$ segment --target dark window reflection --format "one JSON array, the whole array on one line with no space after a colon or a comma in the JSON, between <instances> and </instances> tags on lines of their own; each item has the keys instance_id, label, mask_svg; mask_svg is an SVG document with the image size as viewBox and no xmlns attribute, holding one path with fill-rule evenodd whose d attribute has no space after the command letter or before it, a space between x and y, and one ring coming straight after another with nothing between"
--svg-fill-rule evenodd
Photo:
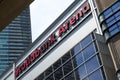
<instances>
[{"instance_id":1,"label":"dark window reflection","mask_svg":"<svg viewBox=\"0 0 120 80\"><path fill-rule=\"evenodd\" d=\"M44 80L54 80L54 78L53 74L51 75L46 79ZM41 80L43 79L38 79Z\"/></svg>"},{"instance_id":2,"label":"dark window reflection","mask_svg":"<svg viewBox=\"0 0 120 80\"><path fill-rule=\"evenodd\" d=\"M34 80L43 80L44 78L44 73L43 73Z\"/></svg>"},{"instance_id":3,"label":"dark window reflection","mask_svg":"<svg viewBox=\"0 0 120 80\"><path fill-rule=\"evenodd\" d=\"M62 59L62 64L66 62L71 56L70 57L70 52L69 52L63 56Z\"/></svg>"},{"instance_id":4,"label":"dark window reflection","mask_svg":"<svg viewBox=\"0 0 120 80\"><path fill-rule=\"evenodd\" d=\"M53 66L54 70L58 68L61 64L61 59L58 60L58 61L53 64Z\"/></svg>"},{"instance_id":5,"label":"dark window reflection","mask_svg":"<svg viewBox=\"0 0 120 80\"><path fill-rule=\"evenodd\" d=\"M48 68L45 72L45 76L48 76L52 71L52 66Z\"/></svg>"},{"instance_id":6,"label":"dark window reflection","mask_svg":"<svg viewBox=\"0 0 120 80\"><path fill-rule=\"evenodd\" d=\"M65 75L71 71L73 70L72 61L70 59L70 61L66 63L63 67L64 75Z\"/></svg>"},{"instance_id":7,"label":"dark window reflection","mask_svg":"<svg viewBox=\"0 0 120 80\"><path fill-rule=\"evenodd\" d=\"M54 73L55 79L56 80L58 80L62 78L63 76L63 74L62 67L60 68Z\"/></svg>"},{"instance_id":8,"label":"dark window reflection","mask_svg":"<svg viewBox=\"0 0 120 80\"><path fill-rule=\"evenodd\" d=\"M65 80L75 80L75 78L74 73L72 73L66 77Z\"/></svg>"}]
</instances>

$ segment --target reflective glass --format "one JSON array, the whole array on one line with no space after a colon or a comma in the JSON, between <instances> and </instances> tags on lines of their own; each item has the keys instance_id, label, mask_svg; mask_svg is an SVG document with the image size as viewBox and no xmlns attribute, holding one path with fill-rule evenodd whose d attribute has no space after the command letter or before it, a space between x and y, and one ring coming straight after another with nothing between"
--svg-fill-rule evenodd
<instances>
[{"instance_id":1,"label":"reflective glass","mask_svg":"<svg viewBox=\"0 0 120 80\"><path fill-rule=\"evenodd\" d=\"M70 53L70 52L66 53L62 58L62 64L66 62L67 60L71 58Z\"/></svg>"},{"instance_id":2,"label":"reflective glass","mask_svg":"<svg viewBox=\"0 0 120 80\"><path fill-rule=\"evenodd\" d=\"M90 59L90 60L86 62L86 65L87 73L89 73L93 71L99 67L99 63L97 57L96 56Z\"/></svg>"},{"instance_id":3,"label":"reflective glass","mask_svg":"<svg viewBox=\"0 0 120 80\"><path fill-rule=\"evenodd\" d=\"M114 25L111 27L109 29L110 32L119 26L115 25L117 24Z\"/></svg>"},{"instance_id":4,"label":"reflective glass","mask_svg":"<svg viewBox=\"0 0 120 80\"><path fill-rule=\"evenodd\" d=\"M54 78L53 74L51 75L46 79L44 80L54 80ZM42 78L41 80L43 80ZM56 78L55 80L57 80ZM39 78L39 80L40 80L40 79Z\"/></svg>"},{"instance_id":5,"label":"reflective glass","mask_svg":"<svg viewBox=\"0 0 120 80\"><path fill-rule=\"evenodd\" d=\"M112 9L111 8L107 10L103 13L105 18L109 17L112 13Z\"/></svg>"},{"instance_id":6,"label":"reflective glass","mask_svg":"<svg viewBox=\"0 0 120 80\"><path fill-rule=\"evenodd\" d=\"M117 28L115 29L111 31L110 32L111 37L112 36L118 32L119 32L119 29Z\"/></svg>"},{"instance_id":7,"label":"reflective glass","mask_svg":"<svg viewBox=\"0 0 120 80\"><path fill-rule=\"evenodd\" d=\"M55 72L54 77L55 75L55 80L58 80L62 78L63 76L63 74L62 67L60 68L56 71Z\"/></svg>"},{"instance_id":8,"label":"reflective glass","mask_svg":"<svg viewBox=\"0 0 120 80\"><path fill-rule=\"evenodd\" d=\"M45 76L48 76L52 71L52 66L48 68L45 72Z\"/></svg>"},{"instance_id":9,"label":"reflective glass","mask_svg":"<svg viewBox=\"0 0 120 80\"><path fill-rule=\"evenodd\" d=\"M75 78L74 73L72 73L66 77L65 76L65 80L75 80Z\"/></svg>"},{"instance_id":10,"label":"reflective glass","mask_svg":"<svg viewBox=\"0 0 120 80\"><path fill-rule=\"evenodd\" d=\"M58 68L61 64L61 59L58 60L58 61L53 64L53 66L54 70Z\"/></svg>"},{"instance_id":11,"label":"reflective glass","mask_svg":"<svg viewBox=\"0 0 120 80\"><path fill-rule=\"evenodd\" d=\"M86 45L88 45L92 40L92 38L90 34L89 36L88 36L84 39L81 41L81 45L83 49Z\"/></svg>"},{"instance_id":12,"label":"reflective glass","mask_svg":"<svg viewBox=\"0 0 120 80\"><path fill-rule=\"evenodd\" d=\"M77 54L78 50L79 52L81 48L80 44L77 44L74 48L74 53Z\"/></svg>"},{"instance_id":13,"label":"reflective glass","mask_svg":"<svg viewBox=\"0 0 120 80\"><path fill-rule=\"evenodd\" d=\"M89 76L89 80L103 80L103 78L100 70L97 70L97 71L93 73Z\"/></svg>"},{"instance_id":14,"label":"reflective glass","mask_svg":"<svg viewBox=\"0 0 120 80\"><path fill-rule=\"evenodd\" d=\"M108 18L106 21L107 24L113 20L115 19L113 15L112 17Z\"/></svg>"},{"instance_id":15,"label":"reflective glass","mask_svg":"<svg viewBox=\"0 0 120 80\"><path fill-rule=\"evenodd\" d=\"M94 44L93 43L91 44L86 48L83 50L83 55L85 60L86 60L94 54L95 54L96 51L94 47Z\"/></svg>"},{"instance_id":16,"label":"reflective glass","mask_svg":"<svg viewBox=\"0 0 120 80\"><path fill-rule=\"evenodd\" d=\"M112 6L112 8L114 12L119 10L120 8L120 2L117 2L116 4Z\"/></svg>"},{"instance_id":17,"label":"reflective glass","mask_svg":"<svg viewBox=\"0 0 120 80\"><path fill-rule=\"evenodd\" d=\"M83 56L82 52L80 53L79 54L75 56L74 60L76 61L77 66L81 64L83 61ZM75 67L76 67L76 66L75 65Z\"/></svg>"},{"instance_id":18,"label":"reflective glass","mask_svg":"<svg viewBox=\"0 0 120 80\"><path fill-rule=\"evenodd\" d=\"M71 60L64 65L63 66L64 75L65 75L71 71L73 70L72 61Z\"/></svg>"},{"instance_id":19,"label":"reflective glass","mask_svg":"<svg viewBox=\"0 0 120 80\"><path fill-rule=\"evenodd\" d=\"M86 72L85 66L83 65L82 65L77 69L79 74L80 78L84 78L87 73Z\"/></svg>"}]
</instances>

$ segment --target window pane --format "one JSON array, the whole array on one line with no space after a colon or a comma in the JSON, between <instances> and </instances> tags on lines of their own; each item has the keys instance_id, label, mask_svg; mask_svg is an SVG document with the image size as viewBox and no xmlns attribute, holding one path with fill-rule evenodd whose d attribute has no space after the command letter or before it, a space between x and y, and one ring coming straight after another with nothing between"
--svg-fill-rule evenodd
<instances>
[{"instance_id":1,"label":"window pane","mask_svg":"<svg viewBox=\"0 0 120 80\"><path fill-rule=\"evenodd\" d=\"M44 80L54 80L53 74L51 75L46 79ZM44 79L39 79L42 80Z\"/></svg>"},{"instance_id":2,"label":"window pane","mask_svg":"<svg viewBox=\"0 0 120 80\"><path fill-rule=\"evenodd\" d=\"M117 2L116 4L112 6L112 8L114 12L119 10L120 8L120 2Z\"/></svg>"},{"instance_id":3,"label":"window pane","mask_svg":"<svg viewBox=\"0 0 120 80\"><path fill-rule=\"evenodd\" d=\"M98 70L89 76L89 80L103 80L102 74L101 74L100 70Z\"/></svg>"},{"instance_id":4,"label":"window pane","mask_svg":"<svg viewBox=\"0 0 120 80\"><path fill-rule=\"evenodd\" d=\"M75 54L81 49L80 44L77 44L74 48L74 52Z\"/></svg>"},{"instance_id":5,"label":"window pane","mask_svg":"<svg viewBox=\"0 0 120 80\"><path fill-rule=\"evenodd\" d=\"M112 13L112 12L111 8L107 10L103 13L105 18L109 17Z\"/></svg>"},{"instance_id":6,"label":"window pane","mask_svg":"<svg viewBox=\"0 0 120 80\"><path fill-rule=\"evenodd\" d=\"M119 29L117 28L115 29L111 31L110 30L110 34L111 36L117 33L118 31L119 33Z\"/></svg>"},{"instance_id":7,"label":"window pane","mask_svg":"<svg viewBox=\"0 0 120 80\"><path fill-rule=\"evenodd\" d=\"M70 57L70 52L66 53L62 58L62 64L66 62L71 56Z\"/></svg>"},{"instance_id":8,"label":"window pane","mask_svg":"<svg viewBox=\"0 0 120 80\"><path fill-rule=\"evenodd\" d=\"M83 50L83 54L85 61L87 59L94 54L95 54L96 51L94 47L94 46L93 42L92 44L90 44L87 48Z\"/></svg>"},{"instance_id":9,"label":"window pane","mask_svg":"<svg viewBox=\"0 0 120 80\"><path fill-rule=\"evenodd\" d=\"M117 25L116 24L111 27L109 29L110 32L116 28L117 28Z\"/></svg>"},{"instance_id":10,"label":"window pane","mask_svg":"<svg viewBox=\"0 0 120 80\"><path fill-rule=\"evenodd\" d=\"M65 80L75 80L74 73L72 73L66 77Z\"/></svg>"},{"instance_id":11,"label":"window pane","mask_svg":"<svg viewBox=\"0 0 120 80\"><path fill-rule=\"evenodd\" d=\"M86 68L88 73L89 73L98 68L99 67L99 63L97 57L96 56L94 57L90 60L87 62L86 63Z\"/></svg>"},{"instance_id":12,"label":"window pane","mask_svg":"<svg viewBox=\"0 0 120 80\"><path fill-rule=\"evenodd\" d=\"M62 68L60 68L55 72L54 77L55 75L55 80L58 80L62 78L63 76Z\"/></svg>"},{"instance_id":13,"label":"window pane","mask_svg":"<svg viewBox=\"0 0 120 80\"><path fill-rule=\"evenodd\" d=\"M90 34L89 36L82 40L81 43L82 48L83 48L89 43L92 41L92 38Z\"/></svg>"},{"instance_id":14,"label":"window pane","mask_svg":"<svg viewBox=\"0 0 120 80\"><path fill-rule=\"evenodd\" d=\"M87 78L83 78L85 79L81 79L84 80L90 80Z\"/></svg>"},{"instance_id":15,"label":"window pane","mask_svg":"<svg viewBox=\"0 0 120 80\"><path fill-rule=\"evenodd\" d=\"M106 20L106 22L107 24L114 19L115 19L113 16L109 18Z\"/></svg>"},{"instance_id":16,"label":"window pane","mask_svg":"<svg viewBox=\"0 0 120 80\"><path fill-rule=\"evenodd\" d=\"M86 73L86 70L84 65L83 65L78 68L78 72L80 77L81 78L85 77Z\"/></svg>"},{"instance_id":17,"label":"window pane","mask_svg":"<svg viewBox=\"0 0 120 80\"><path fill-rule=\"evenodd\" d=\"M82 63L83 61L83 57L82 53L78 53L80 54L76 55L74 59L73 58L74 62L74 66L76 67Z\"/></svg>"},{"instance_id":18,"label":"window pane","mask_svg":"<svg viewBox=\"0 0 120 80\"><path fill-rule=\"evenodd\" d=\"M52 71L52 66L45 71L45 76L48 76Z\"/></svg>"},{"instance_id":19,"label":"window pane","mask_svg":"<svg viewBox=\"0 0 120 80\"><path fill-rule=\"evenodd\" d=\"M71 71L73 70L72 61L70 59L70 61L66 63L63 67L64 75L65 75Z\"/></svg>"},{"instance_id":20,"label":"window pane","mask_svg":"<svg viewBox=\"0 0 120 80\"><path fill-rule=\"evenodd\" d=\"M116 17L120 16L120 11L116 13L115 16Z\"/></svg>"},{"instance_id":21,"label":"window pane","mask_svg":"<svg viewBox=\"0 0 120 80\"><path fill-rule=\"evenodd\" d=\"M53 66L54 70L58 68L61 64L61 59L58 60L58 61L53 64Z\"/></svg>"},{"instance_id":22,"label":"window pane","mask_svg":"<svg viewBox=\"0 0 120 80\"><path fill-rule=\"evenodd\" d=\"M116 22L115 17L111 17L110 19L106 20L107 26L110 26ZM109 21L110 20L112 21ZM108 21L110 22L107 22Z\"/></svg>"}]
</instances>

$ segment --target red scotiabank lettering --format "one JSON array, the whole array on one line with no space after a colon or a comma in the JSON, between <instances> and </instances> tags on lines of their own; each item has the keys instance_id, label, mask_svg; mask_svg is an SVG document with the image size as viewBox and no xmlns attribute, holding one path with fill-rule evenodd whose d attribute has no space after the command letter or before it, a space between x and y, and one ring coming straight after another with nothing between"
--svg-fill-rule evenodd
<instances>
[{"instance_id":1,"label":"red scotiabank lettering","mask_svg":"<svg viewBox=\"0 0 120 80\"><path fill-rule=\"evenodd\" d=\"M60 36L58 37L62 36L63 32L64 34L66 30L65 29L62 25L61 25L58 30L59 30L58 36Z\"/></svg>"},{"instance_id":2,"label":"red scotiabank lettering","mask_svg":"<svg viewBox=\"0 0 120 80\"><path fill-rule=\"evenodd\" d=\"M38 49L34 50L32 54L30 56L29 54L29 58L28 56L25 61L19 66L15 68L15 75L16 77L20 75L20 73L22 73L26 68L30 66L30 64L34 62L39 56L40 58L40 55L44 52L51 46L53 45L51 44L55 44L53 43L57 40L56 39L55 35L51 35L49 39L42 45L41 44L40 49Z\"/></svg>"},{"instance_id":3,"label":"red scotiabank lettering","mask_svg":"<svg viewBox=\"0 0 120 80\"><path fill-rule=\"evenodd\" d=\"M42 54L52 46L56 41L57 40L55 34L52 34L49 38L49 39L44 42L41 46L33 51L31 55L30 55L24 60L22 64L15 68L15 76L18 77L24 70L30 66L30 64L32 64L36 59L40 57L41 53ZM62 33L65 33L69 30L71 26L75 25L77 22L78 20L79 22L79 19L83 17L85 13L86 14L90 9L90 6L88 2L86 3L85 4L82 8L78 10L76 14L75 14L67 21L58 28L58 37L60 37L64 34Z\"/></svg>"},{"instance_id":4,"label":"red scotiabank lettering","mask_svg":"<svg viewBox=\"0 0 120 80\"><path fill-rule=\"evenodd\" d=\"M56 41L56 36L55 35L51 35L49 39L40 47L40 52L43 53Z\"/></svg>"},{"instance_id":5,"label":"red scotiabank lettering","mask_svg":"<svg viewBox=\"0 0 120 80\"><path fill-rule=\"evenodd\" d=\"M81 19L84 15L86 13L90 10L90 6L88 2L86 3L85 4L82 8L78 10L76 14L71 17L68 21L68 22L62 25L58 28L58 36L61 37L66 31L67 33L67 29L68 31L71 25L72 26L76 24L76 22L80 20L80 17Z\"/></svg>"},{"instance_id":6,"label":"red scotiabank lettering","mask_svg":"<svg viewBox=\"0 0 120 80\"><path fill-rule=\"evenodd\" d=\"M19 74L23 72L23 70L24 70L36 59L40 56L39 50L37 49L35 50L34 51L23 63L19 66L15 68L15 75L16 77L20 75Z\"/></svg>"}]
</instances>

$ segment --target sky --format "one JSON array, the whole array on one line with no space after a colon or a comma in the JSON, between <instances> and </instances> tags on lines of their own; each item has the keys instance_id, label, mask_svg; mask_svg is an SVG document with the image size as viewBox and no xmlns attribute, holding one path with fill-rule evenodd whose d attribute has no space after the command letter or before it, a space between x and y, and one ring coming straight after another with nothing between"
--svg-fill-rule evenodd
<instances>
[{"instance_id":1,"label":"sky","mask_svg":"<svg viewBox=\"0 0 120 80\"><path fill-rule=\"evenodd\" d=\"M45 29L51 24L52 24L53 21L58 17L59 17L59 16L63 11L64 13L64 10L75 0L35 0L30 6L31 17L31 21L32 35L32 41L33 41L43 32L44 32Z\"/></svg>"}]
</instances>

